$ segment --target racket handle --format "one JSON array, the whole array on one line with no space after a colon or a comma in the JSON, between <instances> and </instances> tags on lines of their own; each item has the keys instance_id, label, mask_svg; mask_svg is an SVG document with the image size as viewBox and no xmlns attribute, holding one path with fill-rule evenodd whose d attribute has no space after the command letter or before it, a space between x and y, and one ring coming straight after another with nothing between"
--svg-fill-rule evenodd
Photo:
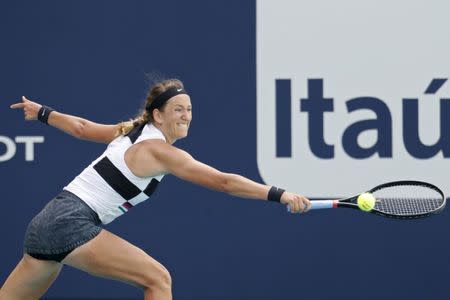
<instances>
[{"instance_id":1,"label":"racket handle","mask_svg":"<svg viewBox=\"0 0 450 300\"><path fill-rule=\"evenodd\" d=\"M311 210L319 209L323 209L336 208L335 202L338 202L334 200L314 200L316 201L311 201Z\"/></svg>"},{"instance_id":2,"label":"racket handle","mask_svg":"<svg viewBox=\"0 0 450 300\"><path fill-rule=\"evenodd\" d=\"M337 206L337 200L313 200L315 201L311 201L311 210L323 209L336 208ZM287 207L287 211L291 213L291 209L289 205Z\"/></svg>"}]
</instances>

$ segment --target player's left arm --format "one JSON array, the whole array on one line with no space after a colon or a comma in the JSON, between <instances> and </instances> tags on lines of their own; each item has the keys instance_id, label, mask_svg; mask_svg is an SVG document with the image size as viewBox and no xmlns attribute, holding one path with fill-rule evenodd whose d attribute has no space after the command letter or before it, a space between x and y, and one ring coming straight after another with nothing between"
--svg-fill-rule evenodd
<instances>
[{"instance_id":1,"label":"player's left arm","mask_svg":"<svg viewBox=\"0 0 450 300\"><path fill-rule=\"evenodd\" d=\"M108 143L110 142L119 135L119 124L100 124L80 117L62 113L57 111L54 111L50 113L48 120L48 124L63 131L68 134L80 139L97 142ZM13 104L9 108L16 109L23 109L25 120L37 120L38 113L42 106L41 104L32 101L22 96L22 102Z\"/></svg>"}]
</instances>

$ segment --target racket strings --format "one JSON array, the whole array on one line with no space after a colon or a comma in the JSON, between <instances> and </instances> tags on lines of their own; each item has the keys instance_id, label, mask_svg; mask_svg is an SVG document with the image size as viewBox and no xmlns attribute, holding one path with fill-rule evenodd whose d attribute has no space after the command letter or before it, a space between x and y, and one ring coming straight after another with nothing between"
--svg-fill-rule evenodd
<instances>
[{"instance_id":1,"label":"racket strings","mask_svg":"<svg viewBox=\"0 0 450 300\"><path fill-rule=\"evenodd\" d=\"M378 197L375 205L375 209L388 214L407 216L410 215L417 215L424 214L432 212L436 210L443 204L442 197L437 198L414 198L410 197L406 198L394 197Z\"/></svg>"}]
</instances>

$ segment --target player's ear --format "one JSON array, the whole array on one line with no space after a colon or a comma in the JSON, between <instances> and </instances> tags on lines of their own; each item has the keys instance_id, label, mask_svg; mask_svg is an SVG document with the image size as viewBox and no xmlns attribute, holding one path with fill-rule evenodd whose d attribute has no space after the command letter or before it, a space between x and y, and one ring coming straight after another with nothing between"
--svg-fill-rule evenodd
<instances>
[{"instance_id":1,"label":"player's ear","mask_svg":"<svg viewBox=\"0 0 450 300\"><path fill-rule=\"evenodd\" d=\"M156 123L161 124L163 120L162 115L160 110L155 108L152 113L153 115L153 119Z\"/></svg>"}]
</instances>

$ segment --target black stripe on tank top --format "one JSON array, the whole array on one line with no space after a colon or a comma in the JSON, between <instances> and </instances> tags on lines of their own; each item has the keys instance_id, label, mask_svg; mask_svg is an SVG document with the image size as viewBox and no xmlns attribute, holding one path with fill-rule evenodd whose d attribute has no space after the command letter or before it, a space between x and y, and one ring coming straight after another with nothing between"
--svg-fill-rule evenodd
<instances>
[{"instance_id":1,"label":"black stripe on tank top","mask_svg":"<svg viewBox=\"0 0 450 300\"><path fill-rule=\"evenodd\" d=\"M149 197L151 196L157 187L159 183L159 181L154 178L153 178L149 184L148 184L146 188L143 192Z\"/></svg>"},{"instance_id":2,"label":"black stripe on tank top","mask_svg":"<svg viewBox=\"0 0 450 300\"><path fill-rule=\"evenodd\" d=\"M139 125L135 127L127 134L126 135L130 140L133 145L135 141L136 141L141 134L146 124L146 123Z\"/></svg>"},{"instance_id":3,"label":"black stripe on tank top","mask_svg":"<svg viewBox=\"0 0 450 300\"><path fill-rule=\"evenodd\" d=\"M105 156L100 161L96 163L93 167L98 173L117 193L121 195L124 199L129 200L139 195L142 191L127 178L122 173L109 159L109 158Z\"/></svg>"}]
</instances>

